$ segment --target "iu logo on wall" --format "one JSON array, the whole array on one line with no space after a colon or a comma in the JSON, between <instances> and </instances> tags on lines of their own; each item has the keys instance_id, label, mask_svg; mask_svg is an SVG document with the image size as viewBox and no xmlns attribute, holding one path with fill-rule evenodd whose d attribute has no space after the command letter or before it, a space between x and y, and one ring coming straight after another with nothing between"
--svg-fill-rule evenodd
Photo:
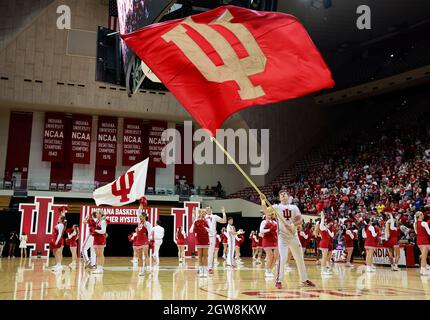
<instances>
[{"instance_id":1,"label":"iu logo on wall","mask_svg":"<svg viewBox=\"0 0 430 320\"><path fill-rule=\"evenodd\" d=\"M37 252L40 251L43 257L49 257L49 245L52 235L53 228L60 215L60 208L66 205L62 204L54 204L54 197L35 197L34 203L21 203L19 206L19 210L21 214L20 236L25 232L28 237L27 245L30 250L29 257L37 256Z\"/></svg>"},{"instance_id":2,"label":"iu logo on wall","mask_svg":"<svg viewBox=\"0 0 430 320\"><path fill-rule=\"evenodd\" d=\"M200 209L200 202L184 202L184 208L172 208L171 213L174 217L174 227L173 231L174 233L173 238L176 244L175 236L178 228L181 227L185 232L187 236L187 244L185 253L188 258L195 250L195 239L194 234L189 233L189 230L193 222L193 213Z\"/></svg>"}]
</instances>

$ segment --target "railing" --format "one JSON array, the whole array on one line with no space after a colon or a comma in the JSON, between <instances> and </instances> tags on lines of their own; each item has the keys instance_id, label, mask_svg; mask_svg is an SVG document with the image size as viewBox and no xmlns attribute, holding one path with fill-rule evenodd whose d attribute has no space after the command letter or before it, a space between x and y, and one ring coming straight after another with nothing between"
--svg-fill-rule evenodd
<instances>
[{"instance_id":1,"label":"railing","mask_svg":"<svg viewBox=\"0 0 430 320\"><path fill-rule=\"evenodd\" d=\"M91 193L96 189L108 183L104 182L75 180L51 182L42 182L39 180L26 179L16 180L6 180L2 178L0 180L0 190L10 190L19 192L38 191L65 192ZM213 188L208 191L198 187L194 187L184 184L186 185L159 185L155 187L146 187L146 195L160 195L171 196L175 195L186 196L198 195L205 196L223 196L224 192L220 195L214 193Z\"/></svg>"}]
</instances>

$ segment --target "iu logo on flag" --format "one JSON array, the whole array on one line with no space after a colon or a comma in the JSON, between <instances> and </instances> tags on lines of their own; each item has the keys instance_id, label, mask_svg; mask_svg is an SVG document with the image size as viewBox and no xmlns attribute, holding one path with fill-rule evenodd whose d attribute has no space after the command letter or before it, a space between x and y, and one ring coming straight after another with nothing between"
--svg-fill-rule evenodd
<instances>
[{"instance_id":1,"label":"iu logo on flag","mask_svg":"<svg viewBox=\"0 0 430 320\"><path fill-rule=\"evenodd\" d=\"M196 67L208 81L219 83L230 81L235 81L240 89L238 92L242 100L254 99L266 95L263 89L260 85L254 86L249 77L249 76L264 72L267 59L250 31L242 23L231 23L230 21L234 18L228 9L221 16L208 24L196 23L190 16L173 29L162 36L165 41L175 43L180 49ZM190 27L193 29L211 45L222 60L223 65L217 66L198 44L186 33L190 31ZM241 45L246 51L247 57L240 57L236 54L235 50L224 35L219 32L223 28L215 29L210 26L220 26L231 32L239 41Z\"/></svg>"},{"instance_id":2,"label":"iu logo on flag","mask_svg":"<svg viewBox=\"0 0 430 320\"><path fill-rule=\"evenodd\" d=\"M54 204L54 197L35 197L34 203L22 203L18 206L21 213L21 219L20 236L25 232L28 237L28 246L30 249L30 256L37 256L37 252L40 251L42 255L47 257L49 254L49 245L52 235L53 227L56 223L61 213L60 210L65 205Z\"/></svg>"},{"instance_id":3,"label":"iu logo on flag","mask_svg":"<svg viewBox=\"0 0 430 320\"><path fill-rule=\"evenodd\" d=\"M119 177L111 186L112 195L117 196L115 197L120 197L120 203L129 202L129 195L134 182L134 171L130 171L125 174Z\"/></svg>"}]
</instances>

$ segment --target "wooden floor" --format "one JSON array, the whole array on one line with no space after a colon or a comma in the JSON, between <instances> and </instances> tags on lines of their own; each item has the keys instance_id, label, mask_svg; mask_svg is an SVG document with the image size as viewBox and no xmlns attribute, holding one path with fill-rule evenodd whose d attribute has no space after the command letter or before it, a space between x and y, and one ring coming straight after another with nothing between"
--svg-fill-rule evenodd
<instances>
[{"instance_id":1,"label":"wooden floor","mask_svg":"<svg viewBox=\"0 0 430 320\"><path fill-rule=\"evenodd\" d=\"M92 275L79 265L75 270L65 266L65 271L57 274L50 271L50 267L54 263L53 259L0 259L0 300L14 299L19 300L62 299L119 299L123 300L144 299L170 299L187 300L200 299L204 300L237 299L360 299L408 299L417 300L430 299L430 277L421 277L418 269L403 269L395 273L384 267L378 267L376 274L365 274L363 265L357 265L353 268L347 268L342 264L334 265L334 275L322 277L318 266L313 262L307 262L310 279L316 283L316 288L301 288L296 268L286 275L283 289L275 290L273 280L265 280L264 273L261 265L253 265L250 258L244 259L245 264L237 270L226 270L221 259L214 275L204 279L199 279L195 271L196 259L188 259L186 266L179 266L177 258L161 258L161 265L150 274L139 277L129 258L106 258L105 271L104 275ZM70 261L70 257L62 262L66 266Z\"/></svg>"}]
</instances>

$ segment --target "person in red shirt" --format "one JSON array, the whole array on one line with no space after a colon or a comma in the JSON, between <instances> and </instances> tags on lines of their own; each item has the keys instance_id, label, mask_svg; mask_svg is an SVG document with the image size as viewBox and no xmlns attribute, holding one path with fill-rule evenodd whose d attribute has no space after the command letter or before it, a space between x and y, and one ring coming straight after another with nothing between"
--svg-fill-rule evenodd
<instances>
[{"instance_id":1,"label":"person in red shirt","mask_svg":"<svg viewBox=\"0 0 430 320\"><path fill-rule=\"evenodd\" d=\"M263 238L262 242L264 250L266 254L266 265L265 276L269 278L273 277L272 271L275 261L277 261L279 253L278 251L277 224L274 219L272 211L268 210L265 214L265 219L261 222L260 227L260 233Z\"/></svg>"},{"instance_id":2,"label":"person in red shirt","mask_svg":"<svg viewBox=\"0 0 430 320\"><path fill-rule=\"evenodd\" d=\"M179 264L185 262L185 254L186 238L187 240L186 234L181 225L179 228L178 226L175 236L175 241L177 245L178 249Z\"/></svg>"},{"instance_id":3,"label":"person in red shirt","mask_svg":"<svg viewBox=\"0 0 430 320\"><path fill-rule=\"evenodd\" d=\"M257 253L258 239L255 234L255 231L251 231L250 236L252 252L252 259L255 260L257 259Z\"/></svg>"},{"instance_id":4,"label":"person in red shirt","mask_svg":"<svg viewBox=\"0 0 430 320\"><path fill-rule=\"evenodd\" d=\"M228 245L228 239L226 233L226 229L224 226L221 230L220 239L221 237L221 242L223 246L223 254L222 258L225 260L227 259Z\"/></svg>"},{"instance_id":5,"label":"person in red shirt","mask_svg":"<svg viewBox=\"0 0 430 320\"><path fill-rule=\"evenodd\" d=\"M366 264L367 266L366 271L369 273L377 271L373 264L373 258L374 250L377 248L378 244L379 234L380 230L379 229L376 225L370 224L370 219L366 217L365 221L366 225L364 229L362 231L362 235L365 240L366 260Z\"/></svg>"},{"instance_id":6,"label":"person in red shirt","mask_svg":"<svg viewBox=\"0 0 430 320\"><path fill-rule=\"evenodd\" d=\"M244 236L243 234L239 234L236 236L235 251L235 259L238 264L243 264L243 263L240 258L241 254L240 253L240 247L244 242ZM242 232L244 231L240 229L239 231Z\"/></svg>"},{"instance_id":7,"label":"person in red shirt","mask_svg":"<svg viewBox=\"0 0 430 320\"><path fill-rule=\"evenodd\" d=\"M152 234L152 228L151 224L147 220L147 213L143 210L147 203L146 198L143 197L139 200L140 204L138 210L136 211L136 215L138 220L138 224L135 230L136 234L134 241L133 246L136 251L136 253L138 260L139 276L144 276L145 272L151 272L149 267L150 263L148 251ZM149 268L145 270L145 266Z\"/></svg>"},{"instance_id":8,"label":"person in red shirt","mask_svg":"<svg viewBox=\"0 0 430 320\"><path fill-rule=\"evenodd\" d=\"M107 235L106 231L107 227L107 222L105 212L102 210L98 210L95 212L96 218L96 222L94 232L94 239L93 246L95 250L96 256L96 269L91 272L97 274L103 274L104 270L103 269L105 257L104 259L104 249L106 246L106 241Z\"/></svg>"},{"instance_id":9,"label":"person in red shirt","mask_svg":"<svg viewBox=\"0 0 430 320\"><path fill-rule=\"evenodd\" d=\"M400 258L399 235L400 231L398 227L399 225L392 215L391 211L387 211L387 215L389 219L386 221L385 228L385 236L386 240L384 244L385 247L388 248L389 257L391 264L391 268L394 272L399 270L398 266L398 262Z\"/></svg>"},{"instance_id":10,"label":"person in red shirt","mask_svg":"<svg viewBox=\"0 0 430 320\"><path fill-rule=\"evenodd\" d=\"M63 235L67 221L64 215L60 215L58 219L57 224L54 228L52 234L52 239L50 243L50 249L52 250L55 257L56 264L52 269L53 272L61 271L63 268L61 264L63 256L62 257L62 252L64 244Z\"/></svg>"},{"instance_id":11,"label":"person in red shirt","mask_svg":"<svg viewBox=\"0 0 430 320\"><path fill-rule=\"evenodd\" d=\"M74 268L76 267L77 255L77 240L79 237L79 230L78 225L74 224L73 227L66 230L67 237L66 241L69 246L72 256L72 261L69 265L69 267Z\"/></svg>"},{"instance_id":12,"label":"person in red shirt","mask_svg":"<svg viewBox=\"0 0 430 320\"><path fill-rule=\"evenodd\" d=\"M345 245L345 249L347 253L346 262L346 267L353 267L352 263L351 265L351 260L354 248L354 242L358 237L358 230L350 225L346 226L343 232L343 240Z\"/></svg>"},{"instance_id":13,"label":"person in red shirt","mask_svg":"<svg viewBox=\"0 0 430 320\"><path fill-rule=\"evenodd\" d=\"M128 237L129 242L132 244L133 254L133 259L131 261L132 263L136 263L138 260L136 251L135 246L135 242L137 234L134 230Z\"/></svg>"},{"instance_id":14,"label":"person in red shirt","mask_svg":"<svg viewBox=\"0 0 430 320\"><path fill-rule=\"evenodd\" d=\"M428 223L424 221L424 215L421 211L417 211L415 215L415 219L414 228L417 235L417 244L421 252L421 257L420 266L421 264L420 274L424 276L430 276L430 272L427 268L427 260L428 252L430 244L430 229Z\"/></svg>"},{"instance_id":15,"label":"person in red shirt","mask_svg":"<svg viewBox=\"0 0 430 320\"><path fill-rule=\"evenodd\" d=\"M319 244L319 247L322 252L321 271L321 275L331 275L332 273L330 266L330 258L332 254L333 248L333 243L334 233L332 230L332 222L324 216L324 212L322 210L321 215L321 221L319 227L319 232L321 236L321 240Z\"/></svg>"},{"instance_id":16,"label":"person in red shirt","mask_svg":"<svg viewBox=\"0 0 430 320\"><path fill-rule=\"evenodd\" d=\"M209 227L208 223L205 218L206 216L206 210L200 208L197 219L193 223L190 229L190 232L195 234L195 246L197 250L198 254L199 270L199 276L202 278L206 278L208 275L208 260L209 238Z\"/></svg>"}]
</instances>

